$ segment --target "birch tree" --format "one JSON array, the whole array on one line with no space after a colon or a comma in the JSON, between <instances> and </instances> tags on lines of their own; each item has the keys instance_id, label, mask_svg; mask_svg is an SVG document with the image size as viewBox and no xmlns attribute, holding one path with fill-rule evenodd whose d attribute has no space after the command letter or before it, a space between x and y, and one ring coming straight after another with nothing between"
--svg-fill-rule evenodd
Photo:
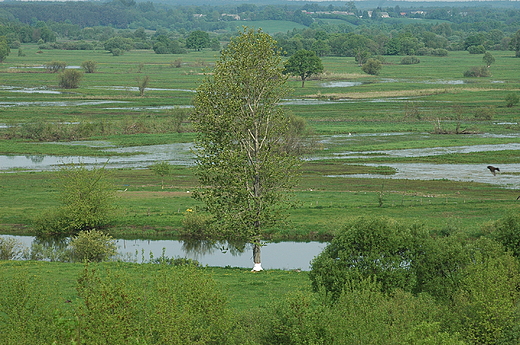
<instances>
[{"instance_id":1,"label":"birch tree","mask_svg":"<svg viewBox=\"0 0 520 345\"><path fill-rule=\"evenodd\" d=\"M284 145L289 134L290 118L279 103L288 92L279 50L274 39L263 31L244 28L237 37L233 38L216 63L213 71L198 88L194 101L195 108L191 118L198 133L195 145L196 161L196 171L201 187L193 196L204 202L208 211L214 216L215 232L220 239L243 240L253 245L254 272L262 270L260 255L263 232L284 218L285 210L290 204L289 192L295 183L300 160Z\"/></svg>"}]
</instances>

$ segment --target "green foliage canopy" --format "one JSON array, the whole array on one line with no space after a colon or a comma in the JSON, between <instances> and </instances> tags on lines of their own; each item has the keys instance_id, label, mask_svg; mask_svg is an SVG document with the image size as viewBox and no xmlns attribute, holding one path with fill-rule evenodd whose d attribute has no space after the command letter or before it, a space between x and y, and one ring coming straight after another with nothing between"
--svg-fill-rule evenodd
<instances>
[{"instance_id":1,"label":"green foliage canopy","mask_svg":"<svg viewBox=\"0 0 520 345\"><path fill-rule=\"evenodd\" d=\"M7 56L8 56L10 52L10 48L8 44L7 40L5 36L1 36L0 39L0 63L4 61Z\"/></svg>"},{"instance_id":2,"label":"green foliage canopy","mask_svg":"<svg viewBox=\"0 0 520 345\"><path fill-rule=\"evenodd\" d=\"M190 32L190 33L186 39L186 47L192 49L198 50L199 51L203 48L205 48L209 46L210 42L210 38L208 33L204 31L198 30Z\"/></svg>"},{"instance_id":3,"label":"green foliage canopy","mask_svg":"<svg viewBox=\"0 0 520 345\"><path fill-rule=\"evenodd\" d=\"M305 80L311 76L323 72L324 68L320 58L319 58L314 51L304 50L299 50L286 61L284 65L285 67L284 73L300 77L302 81L302 87L304 87Z\"/></svg>"},{"instance_id":4,"label":"green foliage canopy","mask_svg":"<svg viewBox=\"0 0 520 345\"><path fill-rule=\"evenodd\" d=\"M198 135L196 141L196 173L203 188L193 195L204 202L209 212L215 216L220 235L226 238L239 238L259 244L261 232L281 219L286 205L286 193L294 184L299 162L296 156L284 148L289 128L290 119L279 104L288 91L279 52L273 38L260 30L256 31L244 28L240 35L232 40L216 63L213 73L198 87L194 102L195 108L191 118Z\"/></svg>"},{"instance_id":5,"label":"green foliage canopy","mask_svg":"<svg viewBox=\"0 0 520 345\"><path fill-rule=\"evenodd\" d=\"M74 234L80 231L106 227L112 219L114 210L113 202L115 195L115 191L111 183L108 178L109 171L103 168L89 169L82 166L70 166L62 169L59 176L59 184L61 204L58 208L48 210L38 217L35 221L35 230L40 235L67 235Z\"/></svg>"}]
</instances>

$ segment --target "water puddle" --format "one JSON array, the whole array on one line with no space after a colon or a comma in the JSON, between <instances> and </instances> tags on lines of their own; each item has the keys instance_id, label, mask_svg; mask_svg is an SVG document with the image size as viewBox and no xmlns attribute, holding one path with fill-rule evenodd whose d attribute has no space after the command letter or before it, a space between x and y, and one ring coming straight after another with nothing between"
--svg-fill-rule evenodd
<instances>
[{"instance_id":1,"label":"water puddle","mask_svg":"<svg viewBox=\"0 0 520 345\"><path fill-rule=\"evenodd\" d=\"M459 85L466 84L466 81L462 80L443 80L439 79L437 80L416 80L404 79L386 78L382 78L379 82L386 83L408 83L429 84L451 85Z\"/></svg>"},{"instance_id":2,"label":"water puddle","mask_svg":"<svg viewBox=\"0 0 520 345\"><path fill-rule=\"evenodd\" d=\"M23 102L18 102L0 101L0 107L5 107L28 106L33 106L48 107L50 106L61 107L90 106L108 104L112 104L116 103L120 104L129 103L126 101L104 100L79 100L75 101L45 101Z\"/></svg>"},{"instance_id":3,"label":"water puddle","mask_svg":"<svg viewBox=\"0 0 520 345\"><path fill-rule=\"evenodd\" d=\"M322 105L339 104L343 104L350 103L348 104L361 103L386 103L401 102L405 100L411 99L413 97L388 97L390 98L378 99L339 99L335 100L323 99L286 99L279 103L282 105L302 105L306 106L311 105Z\"/></svg>"},{"instance_id":4,"label":"water puddle","mask_svg":"<svg viewBox=\"0 0 520 345\"><path fill-rule=\"evenodd\" d=\"M198 261L203 265L218 267L240 267L249 268L253 267L252 250L248 245L241 251L228 249L226 245L209 245L203 242L197 243L188 243L176 240L130 240L118 239L116 242L120 260L142 263L150 261L151 257L158 258L163 255L169 258L190 258ZM310 270L310 263L313 258L321 253L328 243L321 242L281 242L277 243L268 243L262 247L262 268L267 269L293 269ZM35 239L31 236L12 236L5 235L1 237L11 237L23 243L25 247L30 248Z\"/></svg>"},{"instance_id":5,"label":"water puddle","mask_svg":"<svg viewBox=\"0 0 520 345\"><path fill-rule=\"evenodd\" d=\"M450 154L461 154L479 152L488 152L510 150L520 150L520 143L509 143L505 144L483 145L460 146L446 147L421 148L417 149L384 150L378 150L361 152L355 151L338 153L334 153L333 156L338 159L353 158L368 158L374 155L383 155L386 157L419 157L434 156Z\"/></svg>"},{"instance_id":6,"label":"water puddle","mask_svg":"<svg viewBox=\"0 0 520 345\"><path fill-rule=\"evenodd\" d=\"M25 88L10 86L0 86L0 90L9 91L7 92L24 93L28 93L32 94L36 93L43 94L63 94L63 92L55 90L50 90L44 87L30 88Z\"/></svg>"},{"instance_id":7,"label":"water puddle","mask_svg":"<svg viewBox=\"0 0 520 345\"><path fill-rule=\"evenodd\" d=\"M323 83L319 86L327 88L344 87L351 87L363 85L363 83L361 82L351 82L343 81L340 81L336 82L331 82Z\"/></svg>"},{"instance_id":8,"label":"water puddle","mask_svg":"<svg viewBox=\"0 0 520 345\"><path fill-rule=\"evenodd\" d=\"M116 86L96 86L91 88L118 91L125 91L138 92L140 91L138 87ZM181 89L159 88L155 88L147 87L146 86L145 91L167 91L188 92L196 92L195 90L187 89Z\"/></svg>"},{"instance_id":9,"label":"water puddle","mask_svg":"<svg viewBox=\"0 0 520 345\"><path fill-rule=\"evenodd\" d=\"M122 157L114 156L109 157L67 156L31 155L0 155L0 171L18 170L35 171L50 171L59 169L60 166L68 164L81 164L88 167L104 165L108 168L144 168L159 161L165 161L173 165L189 165L193 164L193 156L191 149L193 145L190 143L179 143L162 145L139 146L123 148L115 148L111 145L105 142L97 142L97 147L105 147L105 152L126 153L132 153L136 155ZM73 145L85 145L95 147L94 142L74 142ZM70 143L48 143L51 144L72 144Z\"/></svg>"},{"instance_id":10,"label":"water puddle","mask_svg":"<svg viewBox=\"0 0 520 345\"><path fill-rule=\"evenodd\" d=\"M8 67L11 69L45 69L46 67L42 65L38 65L36 66L20 66ZM80 66L70 65L72 66L66 66L65 69L79 69L82 67Z\"/></svg>"},{"instance_id":11,"label":"water puddle","mask_svg":"<svg viewBox=\"0 0 520 345\"><path fill-rule=\"evenodd\" d=\"M194 108L194 106L190 105L173 105L171 106L158 106L138 107L115 107L105 108L103 109L110 110L123 110L142 111L157 110L157 111L161 110L180 109L185 109Z\"/></svg>"},{"instance_id":12,"label":"water puddle","mask_svg":"<svg viewBox=\"0 0 520 345\"><path fill-rule=\"evenodd\" d=\"M419 163L385 163L383 164L363 164L366 166L376 167L381 165L388 166L395 169L396 173L392 175L360 174L344 175L330 175L327 177L362 178L394 179L429 180L447 180L465 182L473 182L498 185L508 189L520 189L520 176L516 175L507 174L507 172L516 172L520 171L520 164L504 164L498 165L501 171L494 176L487 168L485 164L441 164Z\"/></svg>"}]
</instances>

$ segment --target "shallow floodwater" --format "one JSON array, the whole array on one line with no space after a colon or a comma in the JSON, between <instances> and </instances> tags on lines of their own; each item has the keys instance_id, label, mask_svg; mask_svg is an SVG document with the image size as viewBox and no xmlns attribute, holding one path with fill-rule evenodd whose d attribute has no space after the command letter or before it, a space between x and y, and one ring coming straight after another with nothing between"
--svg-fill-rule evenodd
<instances>
[{"instance_id":1,"label":"shallow floodwater","mask_svg":"<svg viewBox=\"0 0 520 345\"><path fill-rule=\"evenodd\" d=\"M125 101L105 100L79 100L77 101L32 101L34 102L22 101L23 102L15 101L12 102L8 101L0 101L0 107L30 106L33 106L48 107L46 106L64 107L87 106L109 104L122 103L129 103Z\"/></svg>"},{"instance_id":2,"label":"shallow floodwater","mask_svg":"<svg viewBox=\"0 0 520 345\"><path fill-rule=\"evenodd\" d=\"M151 258L158 258L163 255L169 258L188 258L197 260L203 265L219 267L253 267L252 250L248 245L241 253L223 247L202 245L198 246L188 245L182 241L172 240L128 240L118 239L116 243L120 259L132 262L149 262ZM289 270L294 269L309 270L311 259L321 253L328 243L314 242L289 242L267 243L261 250L263 269L284 269ZM35 238L31 236L12 236L4 235L3 237L13 237L21 242L29 249Z\"/></svg>"},{"instance_id":3,"label":"shallow floodwater","mask_svg":"<svg viewBox=\"0 0 520 345\"><path fill-rule=\"evenodd\" d=\"M183 143L117 148L107 142L97 141L84 141L68 143L47 143L47 145L83 145L99 147L108 152L125 153L137 153L131 156L95 157L65 157L34 155L0 155L0 171L25 170L45 171L58 169L60 165L73 163L88 166L99 166L104 165L109 168L145 168L159 161L166 161L173 165L193 165L194 159L191 143ZM403 179L416 179L423 180L444 179L458 181L489 183L509 188L520 188L520 175L511 174L520 171L520 164L504 164L498 165L502 172L493 176L486 167L488 164L495 165L494 161L486 164L446 164L416 163L392 163L376 164L392 167L397 171L395 175L356 174L334 175L334 177ZM376 154L385 157L421 157L448 154L460 154L476 152L489 152L507 150L513 150L520 151L520 143L489 145L475 145L413 149L369 151L348 151L337 153L309 156L306 160L337 159L343 159L347 164L349 159L360 158L373 158ZM382 139L389 136L400 136L411 135L405 131L395 133L370 133L323 136L320 141L325 147L335 145L348 145L348 140L354 140L358 137L372 137ZM513 134L481 134L476 136L488 137L511 138L519 137L520 133ZM426 137L430 134L422 133L417 138ZM370 167L374 164L364 164Z\"/></svg>"},{"instance_id":4,"label":"shallow floodwater","mask_svg":"<svg viewBox=\"0 0 520 345\"><path fill-rule=\"evenodd\" d=\"M94 166L105 165L109 168L144 168L159 161L165 161L173 165L189 165L193 163L193 155L191 151L192 143L181 143L162 145L139 146L123 148L113 148L110 144L102 145L106 142L102 142L97 146L106 147L105 151L109 152L126 153L141 153L130 156L93 157L83 156L60 156L38 155L0 155L0 171L16 169L19 170L31 170L46 171L59 169L60 166L66 164L82 164L86 166ZM94 142L76 142L75 144L82 145L96 146ZM59 145L64 143L53 143Z\"/></svg>"},{"instance_id":5,"label":"shallow floodwater","mask_svg":"<svg viewBox=\"0 0 520 345\"><path fill-rule=\"evenodd\" d=\"M395 169L396 173L392 175L363 174L330 175L327 177L364 178L391 179L435 180L448 180L466 182L473 182L499 185L505 188L512 189L520 189L520 175L507 174L520 171L520 164L501 164L497 166L500 168L500 173L497 172L495 176L488 170L486 164L440 164L418 163L386 163L384 164L363 164L366 166L372 166L374 167L384 165Z\"/></svg>"}]
</instances>

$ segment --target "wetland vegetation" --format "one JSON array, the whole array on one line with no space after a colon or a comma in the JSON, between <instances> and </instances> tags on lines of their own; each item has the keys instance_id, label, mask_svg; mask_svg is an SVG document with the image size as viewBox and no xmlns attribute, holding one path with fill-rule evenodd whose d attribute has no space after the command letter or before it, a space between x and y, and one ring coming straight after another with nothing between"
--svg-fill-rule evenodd
<instances>
[{"instance_id":1,"label":"wetland vegetation","mask_svg":"<svg viewBox=\"0 0 520 345\"><path fill-rule=\"evenodd\" d=\"M520 69L514 44L518 30L518 10L497 10L496 33L477 19L483 11L441 19L443 11L431 11L417 19L399 17L395 8L389 22L336 19L332 14L313 14L316 24L271 20L264 7L257 23L275 36L290 56L290 47L309 48L326 31L328 43L358 34L375 39L382 31L406 41L412 36L425 43L434 31L447 53L425 49L419 63L402 64L403 52L381 56L375 45L373 55L383 61L378 76L362 73L358 54L332 51L320 55L325 71L308 79L290 78L291 94L280 103L305 125L310 144L304 151L299 183L293 191L296 203L288 212L288 221L262 232L262 241L326 241L331 244L312 261L310 273L296 267L253 274L247 269L227 267L199 267L196 262L163 256L137 262L79 262L57 247L21 249L0 236L0 339L7 344L53 343L58 344L235 344L518 344L520 338L518 235L520 112L514 96L520 94ZM208 47L185 47L194 12L182 10L175 27L163 32L170 42L151 31L119 23L122 29L83 26L73 23L15 24L6 31L11 44L10 30L26 33L0 65L0 233L4 235L36 235L38 221L50 209L60 209L61 173L74 164L108 170L116 212L102 230L119 239L178 239L190 220L197 227L203 219L204 206L191 195L198 182L194 173L191 147L196 135L190 120L195 92L218 58L219 51L209 43L225 45L233 34L225 20L211 33ZM82 76L75 88L64 88L58 75L45 68L53 62L63 62L73 71L95 62L95 68ZM485 77L469 77L465 72L483 64L483 54L465 50L477 42L493 55ZM133 24L130 14L144 11L145 5L120 3L121 18ZM103 44L116 35L132 41L134 46L118 51ZM501 168L494 176L487 168L488 164ZM174 54L156 53L160 49L177 49ZM53 28L58 37L53 40L45 28ZM31 259L23 261L6 260L23 257ZM10 12L20 5L10 4Z\"/></svg>"}]
</instances>

